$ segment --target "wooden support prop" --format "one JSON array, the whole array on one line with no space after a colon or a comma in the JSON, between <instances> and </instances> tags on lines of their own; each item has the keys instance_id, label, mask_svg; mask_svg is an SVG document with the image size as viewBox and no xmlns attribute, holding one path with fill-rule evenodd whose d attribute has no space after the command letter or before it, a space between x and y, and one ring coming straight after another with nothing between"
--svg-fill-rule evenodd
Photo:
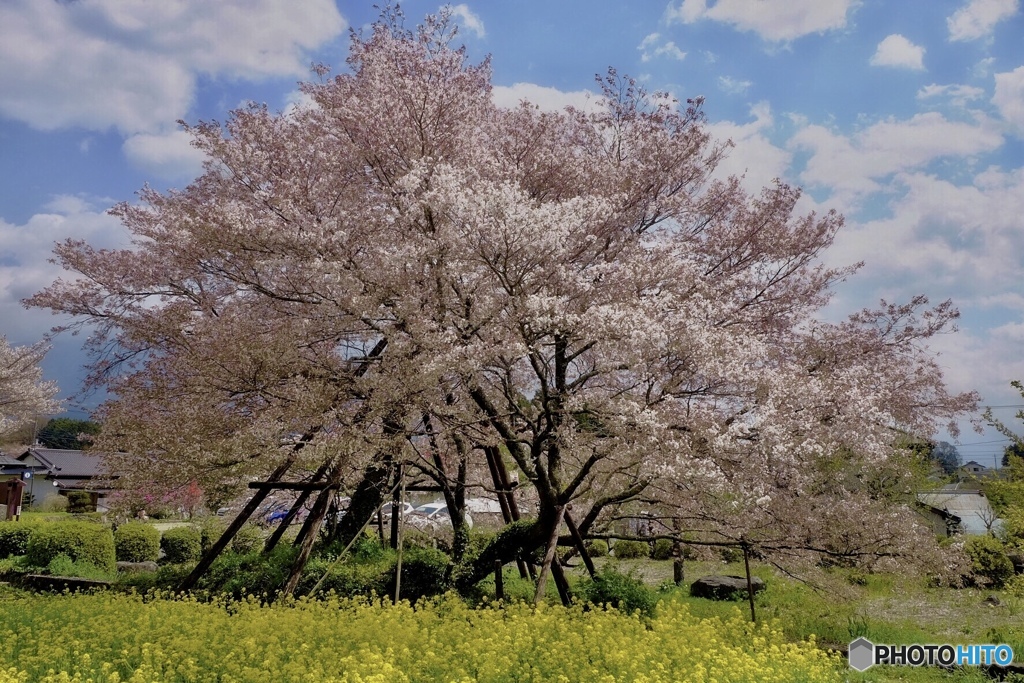
<instances>
[{"instance_id":1,"label":"wooden support prop","mask_svg":"<svg viewBox=\"0 0 1024 683\"><path fill-rule=\"evenodd\" d=\"M289 510L285 517L279 524L275 530L267 540L264 545L263 553L268 554L275 548L288 528L298 515L299 511L304 507L311 494L312 490L304 490L296 500ZM332 459L327 459L313 474L310 483L319 483L321 478L325 475L331 464Z\"/></svg>"},{"instance_id":2,"label":"wooden support prop","mask_svg":"<svg viewBox=\"0 0 1024 683\"><path fill-rule=\"evenodd\" d=\"M336 489L340 487L340 484L328 484L321 482L312 481L308 482L250 482L247 488L259 490L286 490L306 492L315 492L324 490L330 488Z\"/></svg>"},{"instance_id":3,"label":"wooden support prop","mask_svg":"<svg viewBox=\"0 0 1024 683\"><path fill-rule=\"evenodd\" d=\"M520 516L514 497L509 489L507 472L501 459L500 452L497 447L489 446L484 448L486 458L505 524L509 524L519 520ZM535 580L533 568L522 556L518 556L515 561L521 578Z\"/></svg>"},{"instance_id":4,"label":"wooden support prop","mask_svg":"<svg viewBox=\"0 0 1024 683\"><path fill-rule=\"evenodd\" d=\"M216 542L204 553L199 562L192 571L178 586L178 591L188 591L195 587L198 580L208 569L244 524L257 510L269 494L270 489L260 489L248 502ZM283 462L269 475L267 482L274 482L279 480L288 470L296 460L298 453L308 440L312 438L314 434L309 434L304 436L302 441L294 446L287 459Z\"/></svg>"},{"instance_id":5,"label":"wooden support prop","mask_svg":"<svg viewBox=\"0 0 1024 683\"><path fill-rule=\"evenodd\" d=\"M745 540L742 544L748 593L749 603L751 614L751 621L756 623L756 617L753 587L749 561L749 545Z\"/></svg>"},{"instance_id":6,"label":"wooden support prop","mask_svg":"<svg viewBox=\"0 0 1024 683\"><path fill-rule=\"evenodd\" d=\"M546 586L547 576L553 565L557 548L559 533L559 527L561 523L564 511L564 506L557 506L552 531L546 545L546 550L537 581L536 590L534 600L535 604L539 604L544 597Z\"/></svg>"},{"instance_id":7,"label":"wooden support prop","mask_svg":"<svg viewBox=\"0 0 1024 683\"><path fill-rule=\"evenodd\" d=\"M402 533L404 529L404 523L405 515L399 513L400 519L397 528L397 553L395 573L395 589L392 603L397 604L400 598L403 552ZM404 463L399 465L398 474L400 483L398 493L399 509L404 502L405 489L404 488Z\"/></svg>"},{"instance_id":8,"label":"wooden support prop","mask_svg":"<svg viewBox=\"0 0 1024 683\"><path fill-rule=\"evenodd\" d=\"M327 481L333 485L325 488L318 496L294 544L299 548L299 552L291 568L290 574L282 590L282 596L286 597L292 595L298 585L302 571L305 566L312 551L313 546L335 493L337 486L343 475L343 468L339 463L332 468Z\"/></svg>"},{"instance_id":9,"label":"wooden support prop","mask_svg":"<svg viewBox=\"0 0 1024 683\"><path fill-rule=\"evenodd\" d=\"M564 512L564 519L572 537L576 548L580 555L589 574L592 580L596 575L596 568L585 546L585 542L571 516L569 508Z\"/></svg>"},{"instance_id":10,"label":"wooden support prop","mask_svg":"<svg viewBox=\"0 0 1024 683\"><path fill-rule=\"evenodd\" d=\"M504 599L503 566L501 560L495 560L495 593L496 600L501 601L505 600Z\"/></svg>"}]
</instances>

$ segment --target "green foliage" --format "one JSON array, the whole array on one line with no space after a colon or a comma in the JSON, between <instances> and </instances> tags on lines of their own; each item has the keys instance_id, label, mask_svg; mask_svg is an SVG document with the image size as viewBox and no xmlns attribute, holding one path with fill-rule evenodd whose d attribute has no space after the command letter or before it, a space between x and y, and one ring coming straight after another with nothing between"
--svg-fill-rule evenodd
<instances>
[{"instance_id":1,"label":"green foliage","mask_svg":"<svg viewBox=\"0 0 1024 683\"><path fill-rule=\"evenodd\" d=\"M652 616L657 602L657 595L643 583L642 579L632 573L624 574L611 567L606 567L597 574L593 580L585 581L578 585L578 595L581 600L598 605L608 605L627 613L639 611L646 616Z\"/></svg>"},{"instance_id":2,"label":"green foliage","mask_svg":"<svg viewBox=\"0 0 1024 683\"><path fill-rule=\"evenodd\" d=\"M964 549L971 561L974 575L993 587L1001 587L1014 573L1013 564L1006 554L1003 544L998 540L990 536L974 536L969 538L965 544Z\"/></svg>"},{"instance_id":3,"label":"green foliage","mask_svg":"<svg viewBox=\"0 0 1024 683\"><path fill-rule=\"evenodd\" d=\"M655 540L651 552L651 558L654 560L662 561L671 559L673 551L673 542L669 539L662 538Z\"/></svg>"},{"instance_id":4,"label":"green foliage","mask_svg":"<svg viewBox=\"0 0 1024 683\"><path fill-rule=\"evenodd\" d=\"M743 553L742 549L734 547L723 547L720 551L720 555L723 561L727 563L737 563L743 561Z\"/></svg>"},{"instance_id":5,"label":"green foliage","mask_svg":"<svg viewBox=\"0 0 1024 683\"><path fill-rule=\"evenodd\" d=\"M161 547L165 554L166 563L179 564L198 561L201 555L202 549L201 534L200 530L192 526L173 527L165 531L161 540Z\"/></svg>"},{"instance_id":6,"label":"green foliage","mask_svg":"<svg viewBox=\"0 0 1024 683\"><path fill-rule=\"evenodd\" d=\"M222 518L214 516L201 517L197 521L193 521L193 525L198 527L200 531L202 552L206 552L220 537L228 526Z\"/></svg>"},{"instance_id":7,"label":"green foliage","mask_svg":"<svg viewBox=\"0 0 1024 683\"><path fill-rule=\"evenodd\" d=\"M198 587L239 598L247 594L271 597L284 585L298 550L288 545L280 545L267 555L258 552L247 554L226 552L219 556L201 580Z\"/></svg>"},{"instance_id":8,"label":"green foliage","mask_svg":"<svg viewBox=\"0 0 1024 683\"><path fill-rule=\"evenodd\" d=\"M261 550L264 542L264 536L262 530L254 524L245 524L240 528L231 541L231 550L236 553L242 555L246 555L257 552ZM204 545L204 549L208 546Z\"/></svg>"},{"instance_id":9,"label":"green foliage","mask_svg":"<svg viewBox=\"0 0 1024 683\"><path fill-rule=\"evenodd\" d=\"M134 562L156 561L159 557L161 534L154 526L141 522L132 521L121 525L114 531L114 540L117 561Z\"/></svg>"},{"instance_id":10,"label":"green foliage","mask_svg":"<svg viewBox=\"0 0 1024 683\"><path fill-rule=\"evenodd\" d=\"M635 559L648 557L650 552L650 545L644 541L622 540L617 540L612 547L612 551L617 559Z\"/></svg>"},{"instance_id":11,"label":"green foliage","mask_svg":"<svg viewBox=\"0 0 1024 683\"><path fill-rule=\"evenodd\" d=\"M51 419L40 431L37 437L38 441L46 448L80 450L85 449L90 443L89 437L99 434L101 426L97 423L87 420L81 420L64 417Z\"/></svg>"},{"instance_id":12,"label":"green foliage","mask_svg":"<svg viewBox=\"0 0 1024 683\"><path fill-rule=\"evenodd\" d=\"M32 532L37 526L23 522L0 522L0 559L15 556L25 555L28 541Z\"/></svg>"},{"instance_id":13,"label":"green foliage","mask_svg":"<svg viewBox=\"0 0 1024 683\"><path fill-rule=\"evenodd\" d=\"M604 557L608 555L609 551L609 546L606 540L600 539L590 539L585 542L585 546L587 551L591 557Z\"/></svg>"},{"instance_id":14,"label":"green foliage","mask_svg":"<svg viewBox=\"0 0 1024 683\"><path fill-rule=\"evenodd\" d=\"M113 572L99 568L88 562L72 560L68 555L61 553L51 560L46 569L49 574L56 576L81 578L108 581L113 578Z\"/></svg>"},{"instance_id":15,"label":"green foliage","mask_svg":"<svg viewBox=\"0 0 1024 683\"><path fill-rule=\"evenodd\" d=\"M67 506L67 511L71 513L76 513L95 512L96 510L91 494L85 491L68 491L67 496L68 503Z\"/></svg>"},{"instance_id":16,"label":"green foliage","mask_svg":"<svg viewBox=\"0 0 1024 683\"><path fill-rule=\"evenodd\" d=\"M47 567L54 558L61 554L68 556L72 561L88 563L104 571L112 572L116 570L115 548L113 534L109 528L99 524L83 521L66 521L37 527L30 536L26 549L26 556L31 565L39 567Z\"/></svg>"},{"instance_id":17,"label":"green foliage","mask_svg":"<svg viewBox=\"0 0 1024 683\"><path fill-rule=\"evenodd\" d=\"M406 548L403 553L400 593L400 598L414 602L420 598L442 594L451 588L448 578L448 572L451 561L448 555L438 550L427 548ZM389 574L390 576L386 589L386 594L393 595L395 567L391 567Z\"/></svg>"}]
</instances>

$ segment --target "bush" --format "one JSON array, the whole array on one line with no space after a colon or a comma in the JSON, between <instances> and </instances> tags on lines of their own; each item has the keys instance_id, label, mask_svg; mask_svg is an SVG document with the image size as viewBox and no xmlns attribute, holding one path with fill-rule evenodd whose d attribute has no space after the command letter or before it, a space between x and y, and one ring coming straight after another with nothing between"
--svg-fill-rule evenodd
<instances>
[{"instance_id":1,"label":"bush","mask_svg":"<svg viewBox=\"0 0 1024 683\"><path fill-rule=\"evenodd\" d=\"M67 496L67 511L70 513L76 513L95 512L96 508L90 493L85 491L68 491Z\"/></svg>"},{"instance_id":2,"label":"bush","mask_svg":"<svg viewBox=\"0 0 1024 683\"><path fill-rule=\"evenodd\" d=\"M449 556L438 550L427 548L405 548L403 554L400 593L400 598L414 602L424 597L443 594L451 587L448 581ZM389 579L386 589L387 594L394 596L394 585L395 565L389 570Z\"/></svg>"},{"instance_id":3,"label":"bush","mask_svg":"<svg viewBox=\"0 0 1024 683\"><path fill-rule=\"evenodd\" d=\"M199 584L200 588L241 598L246 594L272 596L284 585L298 551L289 545L279 545L268 556L260 553L240 554L233 552L226 552L217 558Z\"/></svg>"},{"instance_id":4,"label":"bush","mask_svg":"<svg viewBox=\"0 0 1024 683\"><path fill-rule=\"evenodd\" d=\"M654 560L668 560L672 558L673 554L673 541L664 538L655 540L651 552L651 558Z\"/></svg>"},{"instance_id":5,"label":"bush","mask_svg":"<svg viewBox=\"0 0 1024 683\"><path fill-rule=\"evenodd\" d=\"M24 523L25 522L0 522L0 559L15 556L20 556L25 554L29 538L32 532L38 526Z\"/></svg>"},{"instance_id":6,"label":"bush","mask_svg":"<svg viewBox=\"0 0 1024 683\"><path fill-rule=\"evenodd\" d=\"M83 562L110 573L116 569L116 559L113 535L109 528L95 523L80 521L67 521L36 527L30 536L26 549L26 554L29 564L39 567L47 567L54 558L62 553L75 562Z\"/></svg>"},{"instance_id":7,"label":"bush","mask_svg":"<svg viewBox=\"0 0 1024 683\"><path fill-rule=\"evenodd\" d=\"M200 530L192 526L173 527L164 532L161 541L161 547L165 554L166 563L179 564L198 561L202 553L201 536Z\"/></svg>"},{"instance_id":8,"label":"bush","mask_svg":"<svg viewBox=\"0 0 1024 683\"><path fill-rule=\"evenodd\" d=\"M972 536L964 543L964 550L972 562L972 570L975 577L982 579L984 583L996 588L1001 587L1014 573L1014 567L1006 553L1003 544L992 536Z\"/></svg>"},{"instance_id":9,"label":"bush","mask_svg":"<svg viewBox=\"0 0 1024 683\"><path fill-rule=\"evenodd\" d=\"M61 553L51 560L47 567L47 572L51 575L57 576L81 578L108 581L113 578L112 572L95 567L91 563L83 561L75 561L66 555Z\"/></svg>"},{"instance_id":10,"label":"bush","mask_svg":"<svg viewBox=\"0 0 1024 683\"><path fill-rule=\"evenodd\" d=\"M159 556L161 535L158 529L142 522L128 522L118 527L114 532L114 541L117 561L134 562L156 561Z\"/></svg>"},{"instance_id":11,"label":"bush","mask_svg":"<svg viewBox=\"0 0 1024 683\"><path fill-rule=\"evenodd\" d=\"M586 581L580 584L578 594L583 601L599 605L608 605L627 613L639 611L646 616L652 616L658 599L655 593L645 585L641 579L633 574L624 574L609 567L599 572L592 581Z\"/></svg>"},{"instance_id":12,"label":"bush","mask_svg":"<svg viewBox=\"0 0 1024 683\"><path fill-rule=\"evenodd\" d=\"M617 559L635 559L648 557L650 550L650 545L644 541L618 540L613 544L612 551Z\"/></svg>"},{"instance_id":13,"label":"bush","mask_svg":"<svg viewBox=\"0 0 1024 683\"><path fill-rule=\"evenodd\" d=\"M264 542L264 538L263 533L260 528L252 524L244 524L238 531L232 539L230 545L233 552L242 555L247 555L261 550ZM209 546L203 545L204 550Z\"/></svg>"},{"instance_id":14,"label":"bush","mask_svg":"<svg viewBox=\"0 0 1024 683\"><path fill-rule=\"evenodd\" d=\"M585 542L585 546L588 553L591 557L603 557L608 555L609 551L608 543L602 539L590 539Z\"/></svg>"}]
</instances>

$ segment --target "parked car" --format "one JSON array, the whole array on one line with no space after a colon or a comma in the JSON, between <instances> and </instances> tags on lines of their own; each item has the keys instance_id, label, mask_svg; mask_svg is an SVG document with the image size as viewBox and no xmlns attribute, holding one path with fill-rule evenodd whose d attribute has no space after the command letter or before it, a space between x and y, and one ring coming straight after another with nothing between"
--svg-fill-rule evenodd
<instances>
[{"instance_id":1,"label":"parked car","mask_svg":"<svg viewBox=\"0 0 1024 683\"><path fill-rule=\"evenodd\" d=\"M447 504L443 501L436 501L415 508L410 517L410 522L422 528L427 527L435 527L443 525L448 527L452 527L450 516L447 508ZM469 528L473 528L473 520L471 515L468 510L464 512L467 525Z\"/></svg>"}]
</instances>

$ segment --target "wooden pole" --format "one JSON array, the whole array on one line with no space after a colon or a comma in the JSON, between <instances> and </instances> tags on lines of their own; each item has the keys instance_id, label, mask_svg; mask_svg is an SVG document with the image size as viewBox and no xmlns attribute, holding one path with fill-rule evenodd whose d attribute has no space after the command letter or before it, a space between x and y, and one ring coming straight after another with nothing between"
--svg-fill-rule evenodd
<instances>
[{"instance_id":1,"label":"wooden pole","mask_svg":"<svg viewBox=\"0 0 1024 683\"><path fill-rule=\"evenodd\" d=\"M496 600L500 601L504 600L503 567L501 560L495 560L495 586Z\"/></svg>"},{"instance_id":2,"label":"wooden pole","mask_svg":"<svg viewBox=\"0 0 1024 683\"><path fill-rule=\"evenodd\" d=\"M749 603L751 614L751 620L756 623L756 617L753 588L749 560L749 544L744 541L742 545L743 550L746 578L748 593Z\"/></svg>"},{"instance_id":3,"label":"wooden pole","mask_svg":"<svg viewBox=\"0 0 1024 683\"><path fill-rule=\"evenodd\" d=\"M189 575L180 583L177 589L181 591L191 590L240 529L257 510L269 494L271 489L265 488L257 491L217 541L204 553L199 562ZM295 461L299 451L309 439L305 437L292 450L286 460L279 465L268 477L267 482L277 482L284 475ZM312 434L307 436L312 439Z\"/></svg>"},{"instance_id":4,"label":"wooden pole","mask_svg":"<svg viewBox=\"0 0 1024 683\"><path fill-rule=\"evenodd\" d=\"M404 514L402 514L398 525L397 534L397 554L395 576L394 604L398 603L400 598L401 578L403 551L402 533L404 529ZM404 504L404 495L405 491L404 482L404 464L400 464L398 469L400 485L399 488L399 505Z\"/></svg>"},{"instance_id":5,"label":"wooden pole","mask_svg":"<svg viewBox=\"0 0 1024 683\"><path fill-rule=\"evenodd\" d=\"M311 494L313 489L302 490L300 495L290 509L286 516L267 540L264 546L263 553L268 554L274 549L281 539L289 526L294 520L307 501ZM331 459L327 459L318 469L313 475L310 484L319 484L320 480L326 473L331 463Z\"/></svg>"},{"instance_id":6,"label":"wooden pole","mask_svg":"<svg viewBox=\"0 0 1024 683\"><path fill-rule=\"evenodd\" d=\"M544 558L538 577L534 601L537 605L544 598L546 587L547 576L555 558L557 548L559 527L561 523L565 507L560 505L556 507L554 520L551 533L548 540Z\"/></svg>"},{"instance_id":7,"label":"wooden pole","mask_svg":"<svg viewBox=\"0 0 1024 683\"><path fill-rule=\"evenodd\" d=\"M596 569L592 559L587 551L584 540L572 518L568 509L564 512L564 519L583 562L587 569L592 580L596 575Z\"/></svg>"}]
</instances>

